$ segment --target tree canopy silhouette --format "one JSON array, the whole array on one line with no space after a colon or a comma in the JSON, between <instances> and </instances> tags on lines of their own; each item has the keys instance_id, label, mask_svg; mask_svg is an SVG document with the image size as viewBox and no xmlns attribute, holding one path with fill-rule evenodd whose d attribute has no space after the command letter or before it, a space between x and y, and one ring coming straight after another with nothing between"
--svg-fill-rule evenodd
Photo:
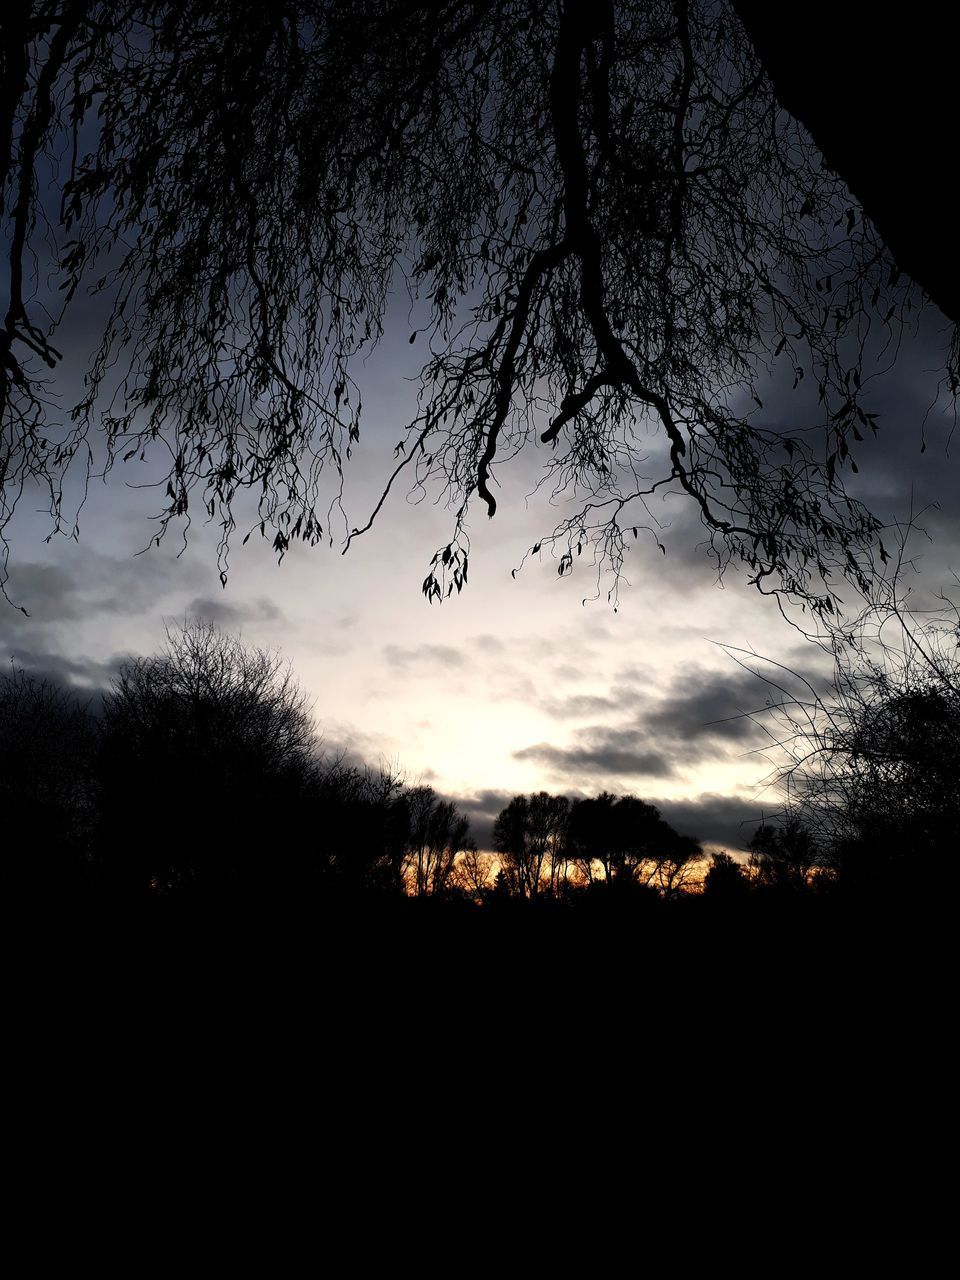
<instances>
[{"instance_id":1,"label":"tree canopy silhouette","mask_svg":"<svg viewBox=\"0 0 960 1280\"><path fill-rule=\"evenodd\" d=\"M3 826L3 855L0 859L0 886L4 892L42 893L52 897L75 891L91 858L97 799L94 772L94 720L76 692L47 679L15 668L8 674L0 674L0 810Z\"/></svg>"},{"instance_id":2,"label":"tree canopy silhouette","mask_svg":"<svg viewBox=\"0 0 960 1280\"><path fill-rule=\"evenodd\" d=\"M544 792L515 796L499 814L493 827L493 845L501 861L501 889L532 900L548 889L553 896L561 896L569 890L568 875L571 864L580 883L593 884L602 869L602 884L623 886L640 885L670 897L688 887L703 855L699 841L676 832L662 817L657 807L631 795L618 797L606 792L594 798L570 799Z\"/></svg>"},{"instance_id":3,"label":"tree canopy silhouette","mask_svg":"<svg viewBox=\"0 0 960 1280\"><path fill-rule=\"evenodd\" d=\"M516 795L496 818L493 830L493 847L501 857L501 871L512 892L523 898L537 898L546 882L554 893L561 887L563 878L562 869L566 860L567 829L570 805L565 796L554 796L542 791L529 796ZM545 868L549 868L549 878L545 878Z\"/></svg>"},{"instance_id":4,"label":"tree canopy silhouette","mask_svg":"<svg viewBox=\"0 0 960 1280\"><path fill-rule=\"evenodd\" d=\"M252 885L274 879L300 855L303 792L312 786L318 745L306 698L280 657L268 651L249 647L206 622L197 621L169 632L164 652L124 663L104 701L100 746L101 848L108 874L144 888L179 889L197 882L224 884L232 880Z\"/></svg>"},{"instance_id":5,"label":"tree canopy silhouette","mask_svg":"<svg viewBox=\"0 0 960 1280\"><path fill-rule=\"evenodd\" d=\"M454 882L454 871L458 855L475 848L469 832L469 822L452 801L442 801L430 787L421 785L411 788L402 798L405 837L404 884L418 897L442 895Z\"/></svg>"},{"instance_id":6,"label":"tree canopy silhouette","mask_svg":"<svg viewBox=\"0 0 960 1280\"><path fill-rule=\"evenodd\" d=\"M632 795L617 797L604 791L597 797L578 800L572 806L569 827L569 850L585 879L592 882L594 864L602 868L604 882L636 883L656 888L669 897L686 886L703 855L699 841L675 831L662 817L657 807Z\"/></svg>"},{"instance_id":7,"label":"tree canopy silhouette","mask_svg":"<svg viewBox=\"0 0 960 1280\"><path fill-rule=\"evenodd\" d=\"M3 18L0 169L9 275L0 341L0 532L27 484L45 485L55 527L70 528L62 500L66 470L139 459L167 491L158 533L199 513L218 524L222 573L245 492L258 508L251 523L282 555L293 539L321 540L362 424L358 358L383 336L389 299L405 287L423 308L420 398L372 521L395 484L440 490L454 523L423 584L430 600L462 588L468 574L470 510L496 512L496 470L535 441L548 445L540 483L577 504L534 549L552 548L566 574L581 555L618 578L629 539L658 529L647 501L668 488L687 494L720 561L744 561L757 585L833 610L829 574L868 583L878 524L842 487L853 444L877 424L866 398L872 341L895 342L910 295L872 226L777 99L732 7L709 0L341 0L298 0L266 8L242 0L115 4L29 0ZM104 317L88 367L65 422L52 409L48 376L82 334L63 320L82 300L85 314ZM818 388L819 409L789 429L765 417L761 393L777 361Z\"/></svg>"},{"instance_id":8,"label":"tree canopy silhouette","mask_svg":"<svg viewBox=\"0 0 960 1280\"><path fill-rule=\"evenodd\" d=\"M762 881L804 884L816 869L837 873L849 883L895 886L933 876L941 883L956 878L955 852L960 842L960 668L956 643L960 634L960 610L945 596L939 613L910 614L893 591L891 603L866 610L846 645L835 644L833 677L827 685L775 663L756 664L753 658L737 659L765 679L776 694L757 718L768 735L774 771L770 780L779 784L784 798L783 821L762 825L751 846Z\"/></svg>"}]
</instances>

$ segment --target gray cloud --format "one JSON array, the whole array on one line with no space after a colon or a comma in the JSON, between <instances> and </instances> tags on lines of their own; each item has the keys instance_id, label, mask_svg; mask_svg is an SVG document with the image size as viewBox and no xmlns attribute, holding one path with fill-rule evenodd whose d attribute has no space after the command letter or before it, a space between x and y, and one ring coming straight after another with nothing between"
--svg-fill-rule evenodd
<instances>
[{"instance_id":1,"label":"gray cloud","mask_svg":"<svg viewBox=\"0 0 960 1280\"><path fill-rule=\"evenodd\" d=\"M748 714L765 708L769 695L769 686L749 672L734 671L729 674L703 671L693 671L675 681L670 692L645 719L646 726L660 739L663 734L686 745L704 737L744 743L757 738L762 733Z\"/></svg>"},{"instance_id":2,"label":"gray cloud","mask_svg":"<svg viewBox=\"0 0 960 1280\"><path fill-rule=\"evenodd\" d=\"M8 626L25 626L28 618L34 625L49 621L74 620L83 615L78 595L76 580L59 566L26 562L18 565L7 586L8 595L17 607L10 608L0 601L3 622Z\"/></svg>"},{"instance_id":3,"label":"gray cloud","mask_svg":"<svg viewBox=\"0 0 960 1280\"><path fill-rule=\"evenodd\" d=\"M474 637L473 642L476 646L485 652L492 653L499 653L503 651L505 646L502 640L492 635L486 634L482 634Z\"/></svg>"},{"instance_id":4,"label":"gray cloud","mask_svg":"<svg viewBox=\"0 0 960 1280\"><path fill-rule=\"evenodd\" d=\"M621 682L626 675L629 681L613 685L607 695L574 694L565 698L540 700L539 707L557 720L592 715L608 721L581 728L571 746L542 742L514 751L514 759L536 762L549 768L555 776L578 776L602 782L606 776L668 777L707 758L728 758L731 748L744 748L762 738L763 731L746 713L764 709L769 687L750 673L735 669L728 674L695 669L675 680L665 696L651 706L646 673L639 670L618 672ZM615 722L623 713L632 713L624 724Z\"/></svg>"},{"instance_id":5,"label":"gray cloud","mask_svg":"<svg viewBox=\"0 0 960 1280\"><path fill-rule=\"evenodd\" d=\"M262 597L250 603L235 604L211 596L197 596L186 607L185 612L188 617L200 617L221 627L238 627L247 622L282 622L283 615L280 609L270 601Z\"/></svg>"},{"instance_id":6,"label":"gray cloud","mask_svg":"<svg viewBox=\"0 0 960 1280\"><path fill-rule=\"evenodd\" d=\"M500 812L505 808L516 793L487 789L467 795L443 796L447 800L452 800L457 806L470 820L471 833L479 849L489 851L493 848L492 832L495 821Z\"/></svg>"},{"instance_id":7,"label":"gray cloud","mask_svg":"<svg viewBox=\"0 0 960 1280\"><path fill-rule=\"evenodd\" d=\"M534 762L545 766L558 776L572 776L580 778L601 779L606 775L668 778L674 774L674 764L666 754L651 747L645 734L635 729L620 729L601 726L593 726L580 733L578 745L564 748L545 743L537 744L512 752L514 759Z\"/></svg>"},{"instance_id":8,"label":"gray cloud","mask_svg":"<svg viewBox=\"0 0 960 1280\"><path fill-rule=\"evenodd\" d=\"M559 680L572 681L582 678L583 672L581 668L571 664L564 664L555 668L551 669L551 676Z\"/></svg>"},{"instance_id":9,"label":"gray cloud","mask_svg":"<svg viewBox=\"0 0 960 1280\"><path fill-rule=\"evenodd\" d=\"M769 818L774 806L763 807L755 802L736 797L711 793L704 793L695 798L679 800L651 798L651 802L658 807L666 820L678 831L695 837L705 844L723 847L732 850L743 850L765 814Z\"/></svg>"},{"instance_id":10,"label":"gray cloud","mask_svg":"<svg viewBox=\"0 0 960 1280\"><path fill-rule=\"evenodd\" d=\"M435 666L439 665L448 668L458 668L466 665L467 659L459 649L444 645L423 645L413 648L405 648L394 645L387 645L384 649L384 657L391 666L402 668L422 665Z\"/></svg>"},{"instance_id":11,"label":"gray cloud","mask_svg":"<svg viewBox=\"0 0 960 1280\"><path fill-rule=\"evenodd\" d=\"M614 679L619 687L627 688L638 685L645 688L656 682L658 678L656 672L649 667L637 664L631 664L617 669Z\"/></svg>"},{"instance_id":12,"label":"gray cloud","mask_svg":"<svg viewBox=\"0 0 960 1280\"><path fill-rule=\"evenodd\" d=\"M126 655L115 655L106 661L99 661L83 656L69 658L62 654L40 650L11 646L0 653L3 659L10 662L13 668L20 668L41 679L48 679L57 684L75 690L79 688L106 689L127 659Z\"/></svg>"},{"instance_id":13,"label":"gray cloud","mask_svg":"<svg viewBox=\"0 0 960 1280\"><path fill-rule=\"evenodd\" d=\"M208 575L191 561L175 561L161 556L113 557L90 550L79 552L71 548L66 554L69 564L65 567L41 562L14 561L6 589L11 601L26 610L25 614L0 602L3 628L48 626L66 622L82 621L95 616L127 617L156 611L158 599L186 586L196 589L199 579Z\"/></svg>"},{"instance_id":14,"label":"gray cloud","mask_svg":"<svg viewBox=\"0 0 960 1280\"><path fill-rule=\"evenodd\" d=\"M611 697L586 694L575 694L559 699L544 699L539 704L540 709L553 719L575 719L580 717L601 715L606 712L614 713L625 708Z\"/></svg>"}]
</instances>

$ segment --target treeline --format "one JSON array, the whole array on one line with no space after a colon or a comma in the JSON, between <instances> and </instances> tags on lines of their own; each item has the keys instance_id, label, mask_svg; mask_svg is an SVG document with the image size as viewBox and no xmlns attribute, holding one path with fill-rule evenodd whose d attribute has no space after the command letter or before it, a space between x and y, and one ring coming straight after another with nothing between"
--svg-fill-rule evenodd
<instances>
[{"instance_id":1,"label":"treeline","mask_svg":"<svg viewBox=\"0 0 960 1280\"><path fill-rule=\"evenodd\" d=\"M674 895L689 887L703 854L698 843L673 831L653 806L633 797L570 800L544 793L514 797L495 821L494 854L478 850L466 816L427 785L407 785L397 774L330 757L315 733L304 694L278 655L246 646L203 622L170 633L164 652L124 664L106 694L85 703L79 693L18 669L0 678L0 799L4 828L3 885L8 898L69 899L91 894L129 901L145 898L190 901L310 894L387 899L417 898L482 906L513 901L562 901L603 884Z\"/></svg>"},{"instance_id":2,"label":"treeline","mask_svg":"<svg viewBox=\"0 0 960 1280\"><path fill-rule=\"evenodd\" d=\"M78 693L20 670L0 678L0 810L3 816L2 876L7 897L30 899L83 897L195 901L294 896L311 889L350 895L441 895L452 882L457 859L472 848L467 819L427 786L406 786L399 777L328 756L316 734L303 692L277 654L250 648L203 622L170 633L163 653L125 663L104 696L84 703Z\"/></svg>"},{"instance_id":3,"label":"treeline","mask_svg":"<svg viewBox=\"0 0 960 1280\"><path fill-rule=\"evenodd\" d=\"M78 693L18 669L0 678L0 796L3 890L7 902L221 904L242 900L292 905L422 903L473 912L663 909L694 898L719 905L835 895L862 876L863 859L850 843L826 851L797 817L761 827L751 838L749 863L720 852L708 860L697 840L673 830L654 806L632 795L571 799L542 792L517 796L498 814L493 831L493 852L478 850L466 816L428 786L407 786L398 775L327 754L315 732L305 696L282 659L199 622L171 632L161 654L126 662L105 694L85 703Z\"/></svg>"}]
</instances>

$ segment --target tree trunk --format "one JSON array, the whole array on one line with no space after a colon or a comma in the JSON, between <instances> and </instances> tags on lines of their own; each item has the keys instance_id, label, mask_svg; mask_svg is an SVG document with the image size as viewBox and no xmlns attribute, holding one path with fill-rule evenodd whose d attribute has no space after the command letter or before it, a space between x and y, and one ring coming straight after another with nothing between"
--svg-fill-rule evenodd
<instances>
[{"instance_id":1,"label":"tree trunk","mask_svg":"<svg viewBox=\"0 0 960 1280\"><path fill-rule=\"evenodd\" d=\"M888 17L874 4L810 0L787 9L764 0L732 0L766 69L782 106L808 129L830 168L846 182L887 243L899 268L912 277L951 321L960 324L960 255L957 250L957 219L952 195L956 150L956 46L949 6L919 3Z\"/></svg>"}]
</instances>

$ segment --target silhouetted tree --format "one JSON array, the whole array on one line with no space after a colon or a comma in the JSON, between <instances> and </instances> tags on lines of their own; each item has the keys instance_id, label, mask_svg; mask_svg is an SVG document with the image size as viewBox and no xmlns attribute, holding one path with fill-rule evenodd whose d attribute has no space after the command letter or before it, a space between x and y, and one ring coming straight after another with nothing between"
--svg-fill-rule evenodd
<instances>
[{"instance_id":1,"label":"silhouetted tree","mask_svg":"<svg viewBox=\"0 0 960 1280\"><path fill-rule=\"evenodd\" d=\"M700 875L703 858L702 846L696 838L680 834L664 823L667 828L657 846L657 851L654 858L655 866L654 874L647 883L653 883L665 897L672 898L687 891Z\"/></svg>"},{"instance_id":2,"label":"silhouetted tree","mask_svg":"<svg viewBox=\"0 0 960 1280\"><path fill-rule=\"evenodd\" d=\"M595 864L600 864L607 880L612 879L620 865L621 853L621 835L616 816L617 797L605 792L597 797L574 801L572 805L569 828L569 840L571 853L584 880L589 883L593 881Z\"/></svg>"},{"instance_id":3,"label":"silhouetted tree","mask_svg":"<svg viewBox=\"0 0 960 1280\"><path fill-rule=\"evenodd\" d=\"M851 888L884 885L923 893L938 884L944 893L957 877L955 852L960 846L960 702L957 685L947 687L931 673L913 671L909 681L898 684L888 681L857 689L860 701L851 720L842 726L836 717L825 741L817 745L827 753L815 777L816 789L807 790L798 802L799 811L819 822L829 850L829 864Z\"/></svg>"},{"instance_id":4,"label":"silhouetted tree","mask_svg":"<svg viewBox=\"0 0 960 1280\"><path fill-rule=\"evenodd\" d=\"M407 891L409 819L404 782L397 773L385 768L375 770L346 763L341 757L322 762L313 773L309 790L309 831L304 853L333 889L351 896L375 894L399 897Z\"/></svg>"},{"instance_id":5,"label":"silhouetted tree","mask_svg":"<svg viewBox=\"0 0 960 1280\"><path fill-rule=\"evenodd\" d=\"M484 894L492 887L493 859L490 854L481 852L474 847L464 851L456 861L451 877L452 882L464 893L475 900L482 901Z\"/></svg>"},{"instance_id":6,"label":"silhouetted tree","mask_svg":"<svg viewBox=\"0 0 960 1280\"><path fill-rule=\"evenodd\" d=\"M881 242L801 130L781 109L732 8L709 0L446 0L440 3L298 0L278 8L235 0L121 4L76 0L56 8L34 0L4 16L0 110L0 191L9 221L7 295L0 332L1 529L28 481L46 485L55 526L62 526L62 474L101 430L108 462L137 458L169 468L161 532L200 508L220 525L223 572L239 495L253 493L259 509L251 523L282 555L292 540L326 537L325 476L339 496L341 469L360 433L357 357L378 340L399 278L418 297L431 348L422 372L420 404L390 481L445 488L456 526L423 584L429 599L464 586L468 561L467 515L472 501L495 513L495 468L537 437L552 446L544 477L548 487L586 500L533 549L552 548L564 575L581 555L618 576L629 539L650 526L645 499L671 486L690 497L720 562L733 556L750 566L755 583L833 608L828 574L867 582L878 523L842 490L853 441L873 422L859 370L877 340L896 338L910 286L896 281ZM65 306L86 290L102 295L106 323L68 424L51 422L42 380L62 359L47 278ZM766 419L759 394L777 359L819 387L822 438ZM647 429L661 433L663 452L650 454Z\"/></svg>"},{"instance_id":7,"label":"silhouetted tree","mask_svg":"<svg viewBox=\"0 0 960 1280\"><path fill-rule=\"evenodd\" d=\"M0 825L0 875L5 893L54 896L76 892L89 867L96 806L94 768L95 728L92 716L78 693L17 668L0 677Z\"/></svg>"},{"instance_id":8,"label":"silhouetted tree","mask_svg":"<svg viewBox=\"0 0 960 1280\"><path fill-rule=\"evenodd\" d=\"M732 856L725 852L715 852L711 858L711 862L704 879L704 893L708 898L726 901L739 899L749 891L749 884L743 868Z\"/></svg>"},{"instance_id":9,"label":"silhouetted tree","mask_svg":"<svg viewBox=\"0 0 960 1280\"><path fill-rule=\"evenodd\" d=\"M317 745L305 697L279 655L251 647L200 620L168 634L166 649L157 656L126 662L105 699L100 763L102 806L101 854L115 880L160 890L181 889L198 882L225 891L231 881L248 888L267 884L300 857L312 834L302 827Z\"/></svg>"},{"instance_id":10,"label":"silhouetted tree","mask_svg":"<svg viewBox=\"0 0 960 1280\"><path fill-rule=\"evenodd\" d=\"M618 798L605 791L596 797L576 801L571 809L569 836L571 854L587 882L594 880L594 866L600 864L606 882L627 882L653 886L669 897L688 885L694 868L703 855L697 840L679 834L664 820L657 807L630 795Z\"/></svg>"},{"instance_id":11,"label":"silhouetted tree","mask_svg":"<svg viewBox=\"0 0 960 1280\"><path fill-rule=\"evenodd\" d=\"M521 795L514 797L496 819L493 834L494 849L502 856L503 872L519 897L536 899L546 883L552 883L563 858L569 803L566 798L539 792L529 796ZM545 867L550 867L549 879L545 874Z\"/></svg>"},{"instance_id":12,"label":"silhouetted tree","mask_svg":"<svg viewBox=\"0 0 960 1280\"><path fill-rule=\"evenodd\" d=\"M441 895L450 886L457 856L470 848L469 821L452 802L443 802L429 786L419 786L408 791L403 798L405 813L406 882L411 892L418 897Z\"/></svg>"},{"instance_id":13,"label":"silhouetted tree","mask_svg":"<svg viewBox=\"0 0 960 1280\"><path fill-rule=\"evenodd\" d=\"M836 825L834 853L839 870L850 879L860 882L898 877L904 885L912 881L914 890L945 890L957 880L956 858L960 845L960 701L957 687L948 690L938 683L921 681L911 688L892 689L875 705L865 708L847 744L849 752L838 780L843 790L843 810Z\"/></svg>"},{"instance_id":14,"label":"silhouetted tree","mask_svg":"<svg viewBox=\"0 0 960 1280\"><path fill-rule=\"evenodd\" d=\"M821 861L813 835L795 815L788 815L781 825L763 823L750 839L750 870L758 886L793 892L808 889L813 871Z\"/></svg>"},{"instance_id":15,"label":"silhouetted tree","mask_svg":"<svg viewBox=\"0 0 960 1280\"><path fill-rule=\"evenodd\" d=\"M786 821L780 824L783 834L794 828L806 833L793 861L835 870L850 883L919 884L956 875L953 851L960 843L960 667L957 644L960 633L960 613L945 598L941 615L910 616L898 601L894 583L891 598L867 609L843 645L835 646L833 678L826 687L780 666L772 677L762 665L758 672L772 681L779 694L766 713L779 780L784 792Z\"/></svg>"}]
</instances>

